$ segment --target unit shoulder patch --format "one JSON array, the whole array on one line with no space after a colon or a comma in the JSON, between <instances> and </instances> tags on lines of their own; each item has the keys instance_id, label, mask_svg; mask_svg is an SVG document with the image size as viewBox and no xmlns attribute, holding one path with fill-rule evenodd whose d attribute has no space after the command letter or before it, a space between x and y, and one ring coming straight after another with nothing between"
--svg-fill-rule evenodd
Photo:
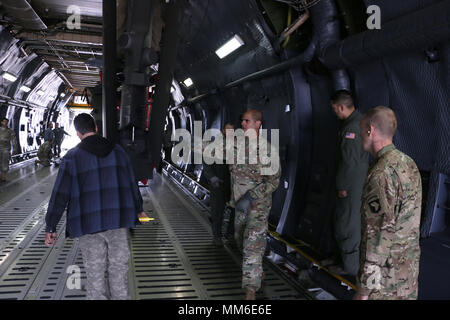
<instances>
[{"instance_id":1,"label":"unit shoulder patch","mask_svg":"<svg viewBox=\"0 0 450 320\"><path fill-rule=\"evenodd\" d=\"M369 206L373 214L374 213L378 213L381 209L380 200L378 199L374 199L369 202Z\"/></svg>"}]
</instances>

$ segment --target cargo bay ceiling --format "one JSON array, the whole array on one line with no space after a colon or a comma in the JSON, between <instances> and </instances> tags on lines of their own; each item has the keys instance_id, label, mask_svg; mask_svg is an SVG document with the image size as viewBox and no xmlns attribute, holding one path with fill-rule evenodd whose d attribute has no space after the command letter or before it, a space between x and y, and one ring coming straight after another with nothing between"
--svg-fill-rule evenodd
<instances>
[{"instance_id":1,"label":"cargo bay ceiling","mask_svg":"<svg viewBox=\"0 0 450 320\"><path fill-rule=\"evenodd\" d=\"M19 40L18 44L23 53L27 55L35 54L48 64L65 83L70 88L81 91L86 87L95 86L99 80L99 70L102 54L102 0L77 1L63 0L33 0L28 2L24 0L8 0L3 2L0 8L2 15L1 23L8 28L13 37ZM82 16L80 21L70 15L78 13Z\"/></svg>"},{"instance_id":2,"label":"cargo bay ceiling","mask_svg":"<svg viewBox=\"0 0 450 320\"><path fill-rule=\"evenodd\" d=\"M281 53L286 48L300 53L306 49L311 40L311 23L299 1L281 1L269 0L257 1L253 0L247 1L234 0L230 1L222 1L207 0L203 1L190 1L185 5L180 35L177 64L174 75L177 80L182 81L190 77L193 81L194 85L188 88L182 86L184 96L191 97L220 88L244 76L271 66L282 60ZM244 46L222 59L214 52L236 35L241 39ZM291 32L289 37L283 37L282 33L289 25L293 26L296 21L300 22ZM317 1L311 0L306 2L312 5ZM299 3L297 8L294 3Z\"/></svg>"},{"instance_id":3,"label":"cargo bay ceiling","mask_svg":"<svg viewBox=\"0 0 450 320\"><path fill-rule=\"evenodd\" d=\"M185 1L177 63L174 75L177 80L182 81L187 73L196 79L194 90L207 90L243 75L274 64L280 60L279 52L274 52L274 48L285 46L289 39L283 44L276 44L276 38L288 24L288 14L286 1L265 0L259 1L219 1L204 0L200 1ZM0 2L0 22L18 42L17 44L24 55L36 55L49 65L68 87L81 92L87 87L94 87L99 83L102 63L102 21L102 0L5 0ZM217 48L236 33L242 37L245 45L238 54L220 61L214 53ZM310 22L306 23L291 35L289 46L300 51L305 49L310 40ZM117 0L117 38L125 31L128 0ZM153 28L153 48L159 53L159 40L161 36L161 22L159 17L152 22L160 25ZM302 10L296 10L295 1L288 1L291 5L290 19L294 22ZM264 19L270 11L271 18L271 31ZM185 96L192 97L197 93L189 89ZM123 58L119 49L117 58ZM307 0L312 4L318 0ZM79 20L73 15L80 14Z\"/></svg>"}]
</instances>

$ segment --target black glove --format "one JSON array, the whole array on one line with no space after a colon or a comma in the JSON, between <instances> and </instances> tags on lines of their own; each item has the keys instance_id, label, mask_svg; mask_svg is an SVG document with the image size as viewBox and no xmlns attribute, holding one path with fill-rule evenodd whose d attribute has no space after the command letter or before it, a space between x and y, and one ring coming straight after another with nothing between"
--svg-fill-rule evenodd
<instances>
[{"instance_id":1,"label":"black glove","mask_svg":"<svg viewBox=\"0 0 450 320\"><path fill-rule=\"evenodd\" d=\"M216 176L212 177L209 181L210 185L214 187L215 188L219 188L221 183L224 182L221 179Z\"/></svg>"},{"instance_id":2,"label":"black glove","mask_svg":"<svg viewBox=\"0 0 450 320\"><path fill-rule=\"evenodd\" d=\"M251 203L251 202L255 200L250 194L248 191L237 201L235 208L236 211L244 212L242 213L247 213L248 210Z\"/></svg>"}]
</instances>

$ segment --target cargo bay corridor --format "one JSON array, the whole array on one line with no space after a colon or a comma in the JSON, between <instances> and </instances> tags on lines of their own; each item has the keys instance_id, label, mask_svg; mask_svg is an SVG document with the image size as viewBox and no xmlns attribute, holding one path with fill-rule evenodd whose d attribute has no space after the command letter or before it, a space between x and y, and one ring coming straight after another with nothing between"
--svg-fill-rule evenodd
<instances>
[{"instance_id":1,"label":"cargo bay corridor","mask_svg":"<svg viewBox=\"0 0 450 320\"><path fill-rule=\"evenodd\" d=\"M241 286L241 257L237 250L230 246L215 247L212 242L212 234L208 217L208 209L184 191L163 171L163 175L157 175L149 182L149 186L140 188L144 203L144 210L154 220L138 226L130 232L131 251L129 285L132 299L198 299L202 300L217 299L237 300L244 298L245 293ZM58 300L85 299L85 278L82 258L77 239L65 238L65 214L61 220L57 228L58 242L50 247L44 244L45 214L58 169L54 167L35 168L31 160L14 166L9 174L9 181L0 185L0 300ZM264 265L265 275L264 286L257 294L257 299L314 299L313 294L291 279L276 265L266 261ZM75 271L80 271L81 277L75 278Z\"/></svg>"}]
</instances>

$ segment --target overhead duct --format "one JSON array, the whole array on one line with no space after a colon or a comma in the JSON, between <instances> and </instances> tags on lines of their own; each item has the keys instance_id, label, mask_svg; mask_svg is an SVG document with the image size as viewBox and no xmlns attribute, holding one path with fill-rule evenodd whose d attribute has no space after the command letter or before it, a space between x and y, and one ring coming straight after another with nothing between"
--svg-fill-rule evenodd
<instances>
[{"instance_id":1,"label":"overhead duct","mask_svg":"<svg viewBox=\"0 0 450 320\"><path fill-rule=\"evenodd\" d=\"M316 37L311 42L310 46L302 53L296 57L284 61L280 63L259 71L250 74L229 83L220 88L211 90L211 91L186 100L186 103L191 104L196 102L208 96L231 88L239 85L245 82L259 79L273 75L284 71L290 68L304 63L309 61L313 58L316 47Z\"/></svg>"},{"instance_id":2,"label":"overhead duct","mask_svg":"<svg viewBox=\"0 0 450 320\"><path fill-rule=\"evenodd\" d=\"M425 49L440 42L448 42L450 38L450 1L442 1L438 3L383 24L381 30L370 30L347 38L324 49L321 55L321 60L328 68L335 69L355 66L387 56L399 53L422 49Z\"/></svg>"},{"instance_id":3,"label":"overhead duct","mask_svg":"<svg viewBox=\"0 0 450 320\"><path fill-rule=\"evenodd\" d=\"M31 6L26 0L2 0L2 6L6 14L12 16L17 24L27 29L36 30L43 30L48 28Z\"/></svg>"},{"instance_id":4,"label":"overhead duct","mask_svg":"<svg viewBox=\"0 0 450 320\"><path fill-rule=\"evenodd\" d=\"M318 37L316 54L320 57L325 50L341 40L339 19L337 19L338 13L336 5L333 0L322 0L310 8L311 18L313 22L314 34ZM335 70L331 70L333 80L334 90L340 90L344 89L350 91L350 81L347 73L345 69L340 69L336 68Z\"/></svg>"},{"instance_id":5,"label":"overhead duct","mask_svg":"<svg viewBox=\"0 0 450 320\"><path fill-rule=\"evenodd\" d=\"M340 29L339 22L336 17L338 15L336 6L333 0L322 0L310 8L311 18L313 22L313 37L308 47L298 56L267 68L250 74L229 83L220 88L216 88L207 92L186 100L188 104L194 103L206 97L239 85L245 82L260 79L278 73L282 72L294 66L297 66L311 61L315 54L319 56L325 49L335 43L340 41ZM345 69L331 70L335 90L339 90L343 89L350 90L350 81L347 73Z\"/></svg>"}]
</instances>

